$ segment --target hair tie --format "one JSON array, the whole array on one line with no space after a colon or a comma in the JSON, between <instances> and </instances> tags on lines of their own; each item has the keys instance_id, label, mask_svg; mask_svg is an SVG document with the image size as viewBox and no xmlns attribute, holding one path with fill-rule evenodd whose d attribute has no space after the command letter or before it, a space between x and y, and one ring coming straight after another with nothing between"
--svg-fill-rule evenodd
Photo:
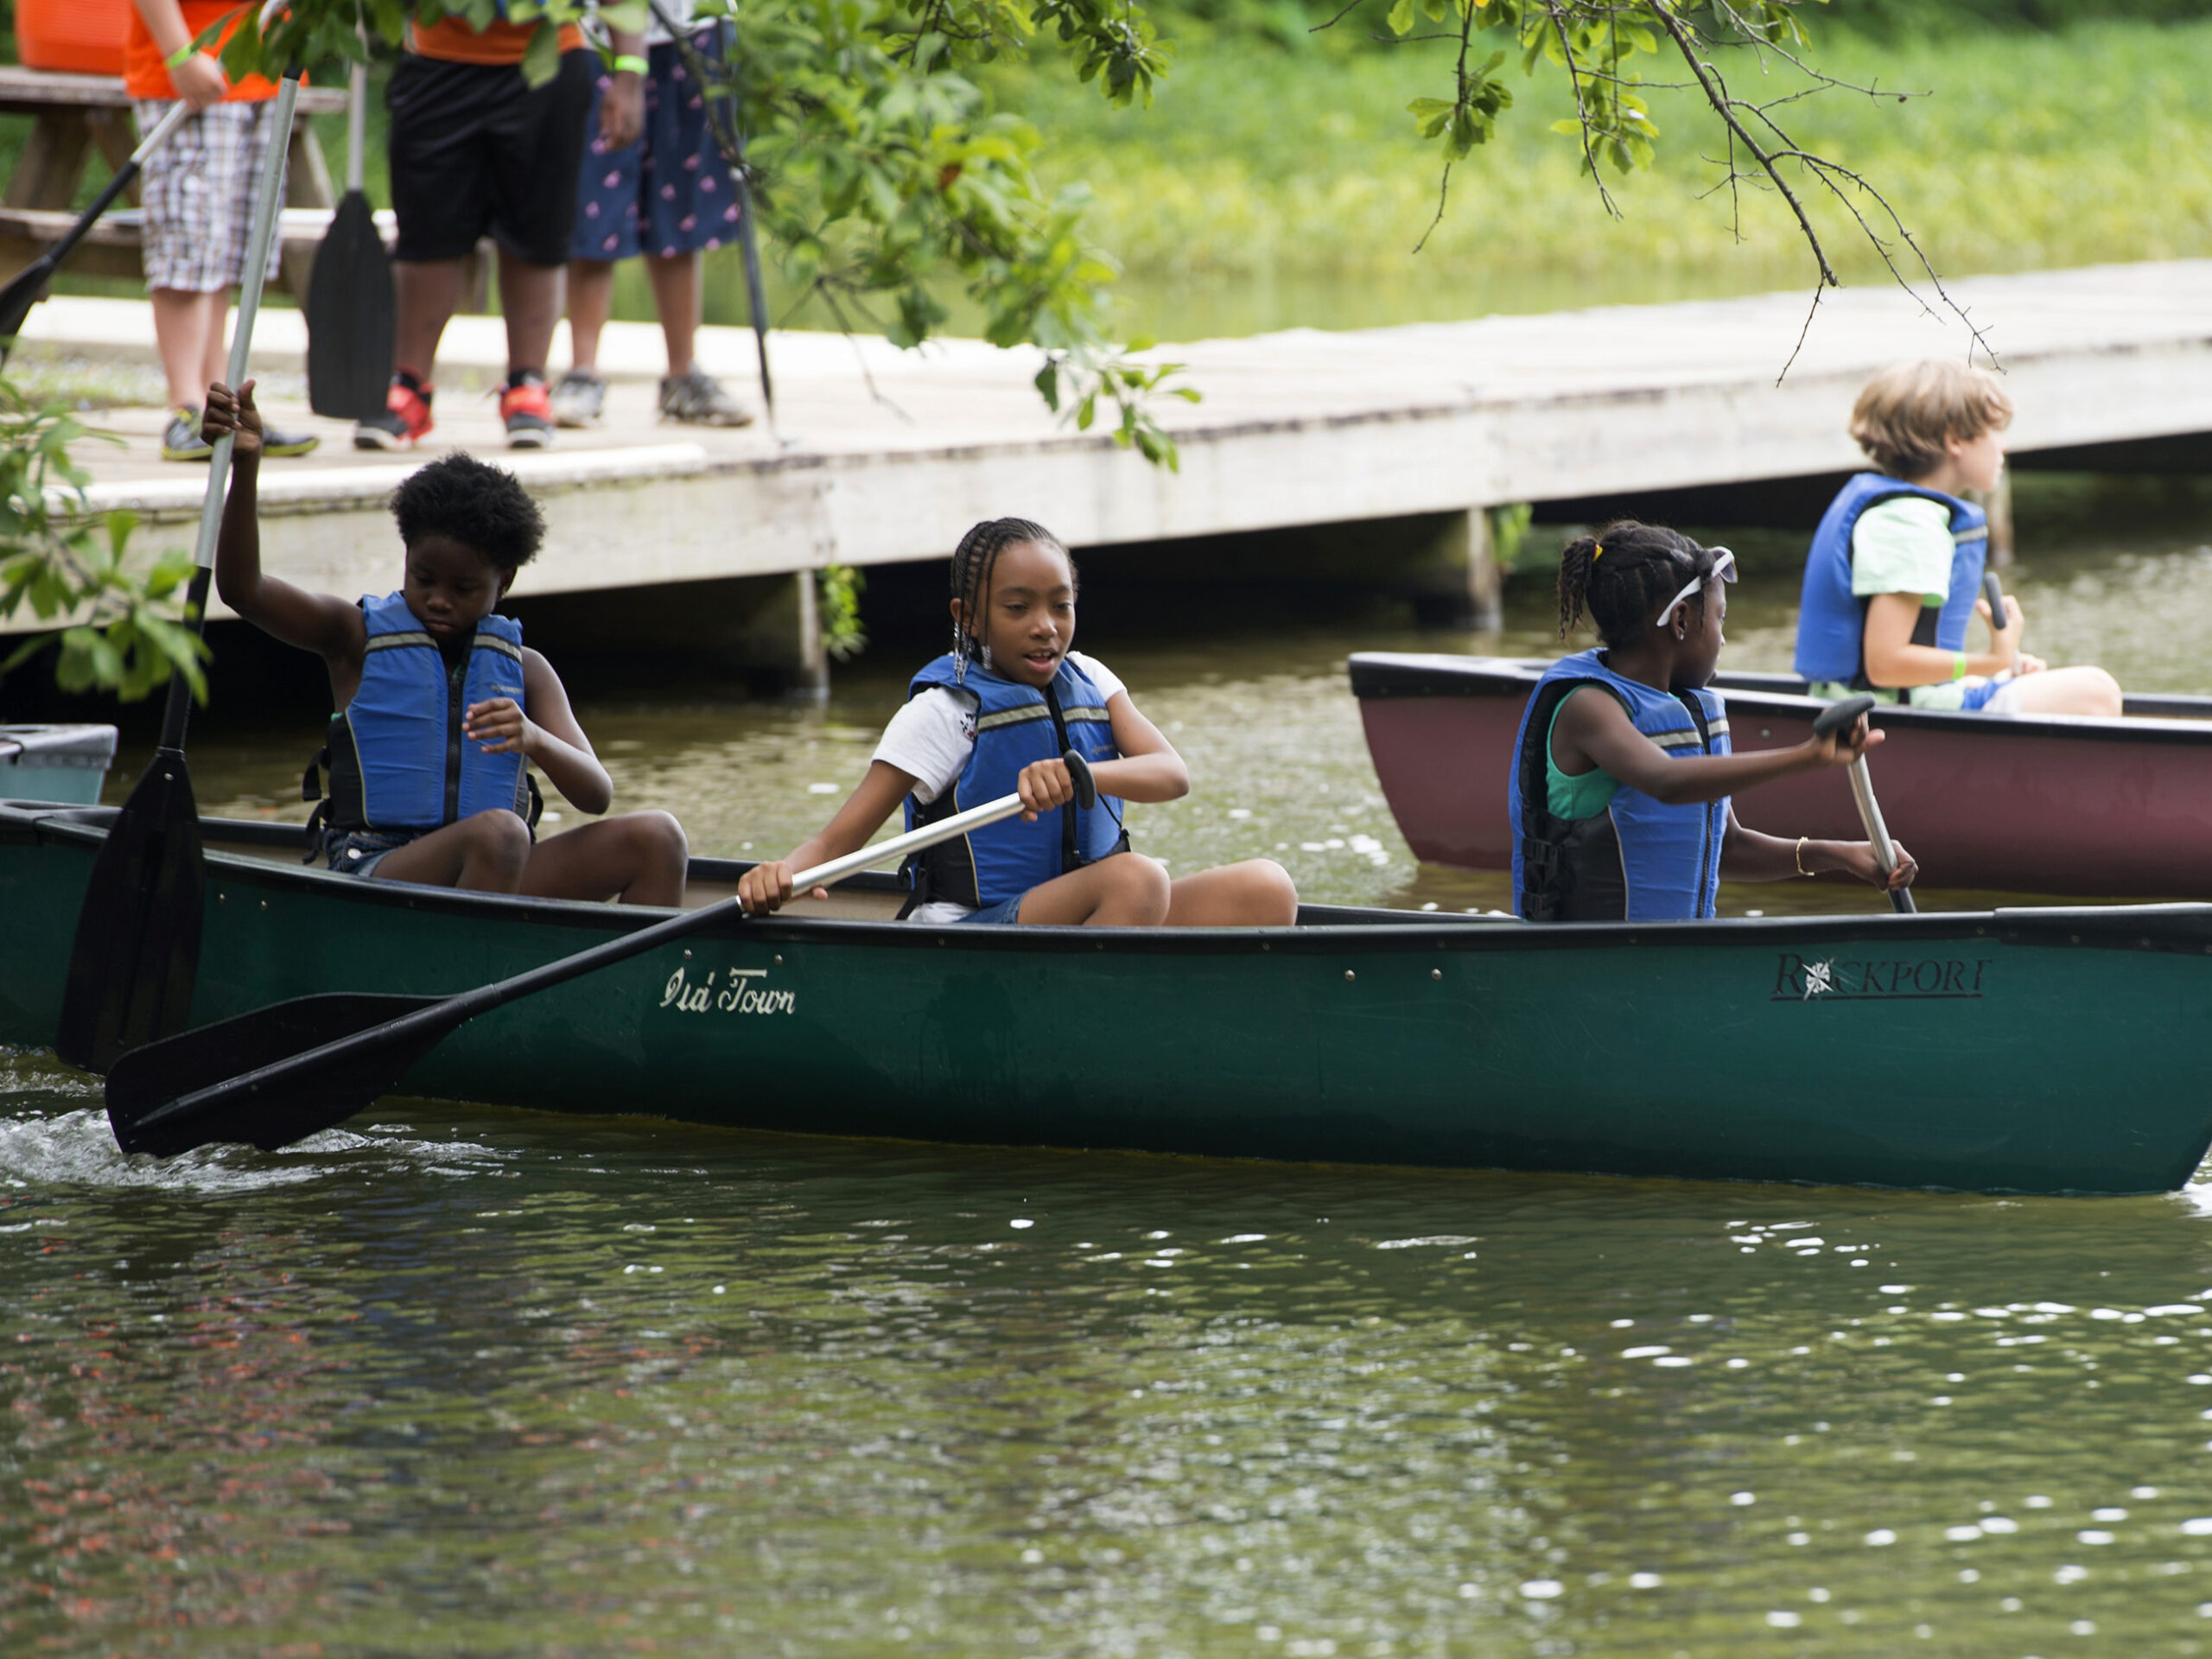
<instances>
[{"instance_id":1,"label":"hair tie","mask_svg":"<svg viewBox=\"0 0 2212 1659\"><path fill-rule=\"evenodd\" d=\"M1593 543L1592 563L1601 557L1605 550L1601 543Z\"/></svg>"}]
</instances>

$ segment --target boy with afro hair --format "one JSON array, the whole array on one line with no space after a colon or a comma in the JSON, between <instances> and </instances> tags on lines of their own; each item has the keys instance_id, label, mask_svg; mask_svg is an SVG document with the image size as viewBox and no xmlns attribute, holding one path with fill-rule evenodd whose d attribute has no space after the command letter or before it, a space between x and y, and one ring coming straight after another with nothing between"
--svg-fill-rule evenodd
<instances>
[{"instance_id":1,"label":"boy with afro hair","mask_svg":"<svg viewBox=\"0 0 2212 1659\"><path fill-rule=\"evenodd\" d=\"M613 800L612 782L574 715L559 677L542 654L522 646L520 625L494 611L542 541L545 525L536 503L509 473L456 453L412 473L391 499L404 549L403 585L396 594L353 602L300 588L261 569L257 494L264 429L248 382L237 390L211 385L203 432L211 442L227 431L236 435L233 469L216 556L217 591L239 616L277 639L324 658L335 709L327 756L331 791L316 817L321 853L332 870L381 879L544 897L675 906L683 899L689 848L677 820L662 811L629 813L536 842L525 762L535 762L565 798L586 814L602 814Z\"/></svg>"}]
</instances>

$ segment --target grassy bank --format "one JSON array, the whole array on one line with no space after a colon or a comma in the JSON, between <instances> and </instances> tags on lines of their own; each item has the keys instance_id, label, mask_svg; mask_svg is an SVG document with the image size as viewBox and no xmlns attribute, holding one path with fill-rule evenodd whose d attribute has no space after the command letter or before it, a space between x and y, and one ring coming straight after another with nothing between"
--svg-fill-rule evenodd
<instances>
[{"instance_id":1,"label":"grassy bank","mask_svg":"<svg viewBox=\"0 0 2212 1659\"><path fill-rule=\"evenodd\" d=\"M1609 221L1586 178L1573 140L1548 130L1572 106L1545 75L1521 81L1498 137L1454 172L1450 211L1421 255L1411 251L1436 209L1437 150L1414 137L1406 102L1447 88L1449 63L1428 48L1351 49L1326 41L1300 54L1259 48L1248 40L1189 41L1152 111L1114 113L1090 90L1027 72L1002 74L995 90L1051 137L1044 168L1056 181L1088 181L1097 194L1094 233L1124 262L1134 323L1175 337L1178 315L1236 327L1351 324L1751 291L1809 282L1810 266L1777 199L1746 196L1742 243L1734 240L1726 198L1699 200L1714 181L1713 124L1688 93L1655 92L1662 165L1615 184L1624 219ZM2199 90L2212 80L2212 21L2174 26L2101 22L2050 35L1996 30L1881 42L1833 29L1815 40L1819 60L1838 75L1930 95L1904 104L1830 92L1796 106L1792 125L1802 140L1877 181L1946 272L1992 271L2212 254L2212 114ZM1831 202L1820 220L1847 280L1878 278L1878 259ZM1777 92L1794 84L1779 68L1764 84Z\"/></svg>"},{"instance_id":2,"label":"grassy bank","mask_svg":"<svg viewBox=\"0 0 2212 1659\"><path fill-rule=\"evenodd\" d=\"M1448 86L1449 60L1427 46L1383 49L1327 34L1294 51L1193 19L1178 22L1179 60L1150 111L1116 111L1065 73L1001 67L989 83L1001 105L1031 118L1049 140L1040 165L1055 183L1088 182L1097 197L1091 234L1124 264L1120 316L1128 332L1183 339L1297 325L1338 327L1584 305L1719 296L1809 283L1812 269L1778 200L1746 194L1740 244L1707 163L1715 130L1690 94L1654 92L1662 162L1656 171L1613 181L1624 219L1609 220L1580 168L1574 142L1548 130L1572 108L1548 73L1520 80L1497 138L1455 170L1449 211L1422 254L1411 252L1435 212L1440 154L1414 137L1406 103ZM1944 271L1955 274L2212 254L2212 110L2197 91L2212 81L2212 21L2089 22L2049 34L1988 25L1876 37L1817 18L1816 60L1838 75L1927 95L1901 105L1833 92L1795 106L1793 128L1807 143L1859 169L1886 191ZM1847 281L1881 281L1879 261L1834 203L1825 203L1821 227ZM709 257L709 321L736 324L747 319L741 261L727 249ZM642 273L629 265L618 281L617 315L652 315ZM385 204L381 99L372 111L368 189ZM29 120L0 118L0 169L12 166ZM343 168L342 119L318 120L334 172ZM67 282L79 291L134 293L137 284ZM817 307L791 317L801 327L832 326ZM1779 67L1763 81L1775 93L1794 84ZM978 326L955 296L955 329ZM1759 77L1746 61L1734 70L1746 88Z\"/></svg>"}]
</instances>

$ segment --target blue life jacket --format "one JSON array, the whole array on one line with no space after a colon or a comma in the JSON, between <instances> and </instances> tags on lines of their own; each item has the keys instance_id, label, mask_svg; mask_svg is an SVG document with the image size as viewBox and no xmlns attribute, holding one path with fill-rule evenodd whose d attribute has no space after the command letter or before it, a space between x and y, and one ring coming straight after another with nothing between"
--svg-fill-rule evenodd
<instances>
[{"instance_id":1,"label":"blue life jacket","mask_svg":"<svg viewBox=\"0 0 2212 1659\"><path fill-rule=\"evenodd\" d=\"M1071 747L1093 763L1117 759L1105 697L1082 670L1064 658L1052 682L1042 690L1008 680L971 661L959 679L950 652L923 668L910 684L909 698L933 687L963 690L979 698L974 750L957 782L926 806L908 795L904 817L909 830L1015 791L1021 770L1035 761L1058 758ZM1017 897L1043 882L1128 849L1128 842L1112 798L1102 794L1089 810L1070 803L1027 822L1017 815L908 857L900 876L914 894L907 910L924 903L950 901L980 909Z\"/></svg>"},{"instance_id":2,"label":"blue life jacket","mask_svg":"<svg viewBox=\"0 0 2212 1659\"><path fill-rule=\"evenodd\" d=\"M1834 499L1815 533L1804 575L1794 665L1797 672L1811 683L1841 683L1859 690L1874 689L1865 673L1864 631L1868 599L1853 593L1853 537L1859 518L1869 506L1902 495L1940 502L1948 511L1955 548L1948 595L1940 607L1924 607L1911 642L1948 652L1961 651L1980 592L1987 543L1987 519L1982 509L1955 496L1869 472L1853 476Z\"/></svg>"},{"instance_id":3,"label":"blue life jacket","mask_svg":"<svg viewBox=\"0 0 2212 1659\"><path fill-rule=\"evenodd\" d=\"M505 696L525 709L520 624L496 614L480 620L469 655L460 667L449 670L436 642L396 594L360 601L368 636L359 689L347 709L334 716L324 759L331 770L327 822L338 830L429 830L495 807L511 810L531 823L533 791L521 753L487 753L462 734L464 712L473 704Z\"/></svg>"},{"instance_id":4,"label":"blue life jacket","mask_svg":"<svg viewBox=\"0 0 2212 1659\"><path fill-rule=\"evenodd\" d=\"M1718 693L1702 690L1664 692L1615 674L1595 649L1563 658L1544 674L1531 696L1518 734L1508 798L1512 832L1515 912L1531 921L1708 919L1716 914L1717 887L1731 801L1668 805L1622 782L1605 813L1588 819L1565 821L1549 812L1547 752L1553 718L1560 702L1580 685L1601 685L1620 702L1636 728L1673 758L1731 753L1725 704Z\"/></svg>"}]
</instances>

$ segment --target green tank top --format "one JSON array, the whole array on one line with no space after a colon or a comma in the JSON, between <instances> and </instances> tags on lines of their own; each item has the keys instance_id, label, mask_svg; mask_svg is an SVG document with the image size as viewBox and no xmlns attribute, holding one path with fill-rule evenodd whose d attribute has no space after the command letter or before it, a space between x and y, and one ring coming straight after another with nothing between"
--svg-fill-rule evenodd
<instances>
[{"instance_id":1,"label":"green tank top","mask_svg":"<svg viewBox=\"0 0 2212 1659\"><path fill-rule=\"evenodd\" d=\"M1593 817L1605 811L1619 786L1617 779L1600 768L1577 777L1564 773L1554 760L1551 736L1560 712L1579 690L1560 699L1546 732L1545 747L1548 804L1553 817L1569 821Z\"/></svg>"}]
</instances>

